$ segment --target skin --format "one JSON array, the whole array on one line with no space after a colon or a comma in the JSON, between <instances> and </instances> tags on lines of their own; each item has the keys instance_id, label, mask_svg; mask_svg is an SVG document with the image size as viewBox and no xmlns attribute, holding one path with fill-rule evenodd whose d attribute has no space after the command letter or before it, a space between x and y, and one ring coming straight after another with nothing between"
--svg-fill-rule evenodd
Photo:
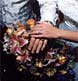
<instances>
[{"instance_id":1,"label":"skin","mask_svg":"<svg viewBox=\"0 0 78 81\"><path fill-rule=\"evenodd\" d=\"M30 43L28 47L28 48L31 52L33 55L36 51L36 53L39 53L39 51L43 51L47 43L47 40L35 39L37 38L32 37L30 41Z\"/></svg>"},{"instance_id":2,"label":"skin","mask_svg":"<svg viewBox=\"0 0 78 81\"><path fill-rule=\"evenodd\" d=\"M31 52L33 55L35 52L38 53L41 51L43 51L46 46L48 39L53 39L51 38L56 39L61 38L62 39L66 39L78 42L78 41L75 40L78 40L78 31L74 32L72 31L62 30L52 26L51 24L44 22L40 22L39 24L35 25L35 26L30 33L31 37L29 46L28 47L28 48Z\"/></svg>"},{"instance_id":3,"label":"skin","mask_svg":"<svg viewBox=\"0 0 78 81\"><path fill-rule=\"evenodd\" d=\"M52 25L45 22L40 22L39 24L34 27L31 33L31 36L35 38L43 38L52 39L50 38L59 39L57 38L65 39L78 42L78 31L74 31L76 32L67 30L62 30L52 26Z\"/></svg>"}]
</instances>

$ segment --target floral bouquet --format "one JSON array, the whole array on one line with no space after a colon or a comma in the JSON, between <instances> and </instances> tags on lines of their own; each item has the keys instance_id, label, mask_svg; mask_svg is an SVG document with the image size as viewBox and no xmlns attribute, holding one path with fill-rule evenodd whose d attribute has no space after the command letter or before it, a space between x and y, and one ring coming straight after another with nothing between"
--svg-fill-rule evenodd
<instances>
[{"instance_id":1,"label":"floral bouquet","mask_svg":"<svg viewBox=\"0 0 78 81\"><path fill-rule=\"evenodd\" d=\"M29 32L28 31L32 28L35 23L35 21L31 19L32 20L28 20L27 23L27 27L26 27L19 22L17 23L18 27L16 28L12 27L8 27L4 35L4 43L3 48L5 49L2 49L8 53L6 54L13 54L18 57L16 58L19 59L20 59L21 63L23 61L30 60L28 52L28 48L27 48L29 41L30 35L29 37ZM26 29L27 28L29 29Z\"/></svg>"},{"instance_id":2,"label":"floral bouquet","mask_svg":"<svg viewBox=\"0 0 78 81\"><path fill-rule=\"evenodd\" d=\"M16 56L16 62L20 63L19 64L18 68L17 69L22 72L28 71L33 75L41 77L44 75L47 75L48 77L53 76L58 72L64 75L67 74L68 70L72 68L73 68L74 64L75 56L77 53L77 52L75 53L73 48L69 47L71 46L66 46L65 43L59 40L53 40L49 41L48 45L43 52L38 53L40 54L34 54L33 56L29 50L28 51L28 46L30 42L30 38L31 38L30 34L29 34L32 29L34 26L36 22L35 20L31 19L30 19L26 22L26 26L25 26L19 22L17 24L17 28L13 27L8 27L5 33L4 34L4 42L3 47L4 49L2 50L6 51L7 54L12 54ZM78 49L77 47L76 49Z\"/></svg>"}]
</instances>

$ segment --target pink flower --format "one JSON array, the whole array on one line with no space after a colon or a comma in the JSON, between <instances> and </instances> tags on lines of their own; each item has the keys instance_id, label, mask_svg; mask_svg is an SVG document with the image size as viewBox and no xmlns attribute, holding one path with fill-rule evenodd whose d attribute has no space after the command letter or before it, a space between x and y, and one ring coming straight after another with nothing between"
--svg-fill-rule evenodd
<instances>
[{"instance_id":1,"label":"pink flower","mask_svg":"<svg viewBox=\"0 0 78 81\"><path fill-rule=\"evenodd\" d=\"M22 47L28 44L28 39L21 38L20 37L18 41L20 46L21 47Z\"/></svg>"},{"instance_id":2,"label":"pink flower","mask_svg":"<svg viewBox=\"0 0 78 81\"><path fill-rule=\"evenodd\" d=\"M20 45L15 42L13 42L10 49L11 53L16 54L14 53L21 54L22 54L22 51L20 47L18 46Z\"/></svg>"},{"instance_id":3,"label":"pink flower","mask_svg":"<svg viewBox=\"0 0 78 81\"><path fill-rule=\"evenodd\" d=\"M28 44L28 40L20 37L18 37L14 35L13 35L10 40L10 46L11 48L10 49L11 53L16 54L18 54L23 55L24 51L23 49L22 51L22 47Z\"/></svg>"}]
</instances>

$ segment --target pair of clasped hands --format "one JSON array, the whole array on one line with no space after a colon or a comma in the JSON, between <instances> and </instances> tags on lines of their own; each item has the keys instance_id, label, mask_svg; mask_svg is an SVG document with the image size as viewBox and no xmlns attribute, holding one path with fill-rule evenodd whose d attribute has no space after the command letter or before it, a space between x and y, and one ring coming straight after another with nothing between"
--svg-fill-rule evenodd
<instances>
[{"instance_id":1,"label":"pair of clasped hands","mask_svg":"<svg viewBox=\"0 0 78 81\"><path fill-rule=\"evenodd\" d=\"M46 22L45 22L39 21L41 22L37 22L33 27L33 28L30 29L32 30L27 33L26 32L22 35L26 38L26 37L30 37L29 44L28 43L27 49L28 50L27 53L28 55L30 51L32 54L36 54L34 53L38 54L42 51L46 50L45 47L47 46L49 38L50 39L57 39L59 34L58 35L59 31L59 30L50 23ZM17 56L16 60L21 61L22 61L23 58L24 60L26 59L22 56Z\"/></svg>"},{"instance_id":2,"label":"pair of clasped hands","mask_svg":"<svg viewBox=\"0 0 78 81\"><path fill-rule=\"evenodd\" d=\"M47 44L48 40L48 39L53 38L57 38L57 33L58 31L55 27L51 26L53 25L47 22L38 22L33 28L30 33L31 39L30 38L30 43L28 47L28 48L31 52L32 54L36 53L40 53L38 52L43 51Z\"/></svg>"}]
</instances>

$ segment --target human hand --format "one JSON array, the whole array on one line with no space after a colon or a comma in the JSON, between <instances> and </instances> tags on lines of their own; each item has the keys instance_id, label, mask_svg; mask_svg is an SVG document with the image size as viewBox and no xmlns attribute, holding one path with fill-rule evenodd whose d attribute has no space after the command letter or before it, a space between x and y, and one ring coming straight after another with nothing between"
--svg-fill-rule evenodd
<instances>
[{"instance_id":1,"label":"human hand","mask_svg":"<svg viewBox=\"0 0 78 81\"><path fill-rule=\"evenodd\" d=\"M31 52L32 53L36 53L34 52L39 53L41 51L43 51L47 43L47 39L38 39L32 38L30 39L30 43L28 47L28 48Z\"/></svg>"},{"instance_id":2,"label":"human hand","mask_svg":"<svg viewBox=\"0 0 78 81\"><path fill-rule=\"evenodd\" d=\"M55 39L59 37L60 36L59 31L60 33L59 29L58 29L55 27L54 27L50 24L46 22L41 22L35 26L32 30L31 35L31 37L40 38L55 38Z\"/></svg>"}]
</instances>

